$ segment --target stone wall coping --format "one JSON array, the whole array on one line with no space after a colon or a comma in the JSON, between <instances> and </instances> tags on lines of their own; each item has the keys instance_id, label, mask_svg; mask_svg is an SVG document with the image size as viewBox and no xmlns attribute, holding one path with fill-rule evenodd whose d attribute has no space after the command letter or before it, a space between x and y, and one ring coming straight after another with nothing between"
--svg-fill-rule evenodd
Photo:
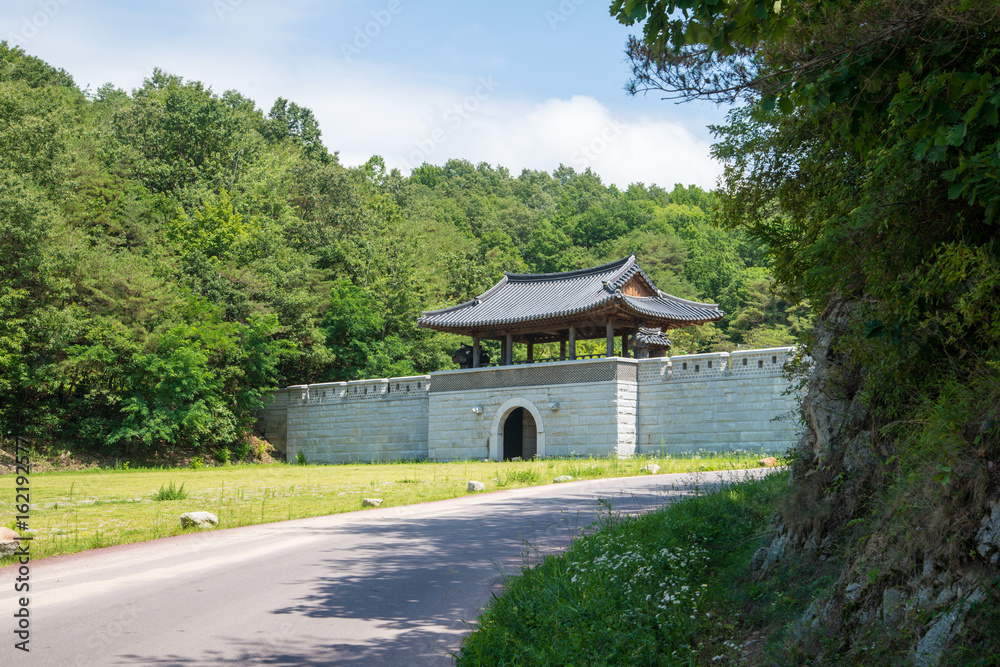
<instances>
[{"instance_id":1,"label":"stone wall coping","mask_svg":"<svg viewBox=\"0 0 1000 667\"><path fill-rule=\"evenodd\" d=\"M350 387L365 386L387 384L390 380L386 378L380 378L376 379L371 379L357 380L344 383L346 386Z\"/></svg>"},{"instance_id":2,"label":"stone wall coping","mask_svg":"<svg viewBox=\"0 0 1000 667\"><path fill-rule=\"evenodd\" d=\"M667 358L673 363L676 360L686 361L706 359L724 359L729 357L731 353L725 352L714 352L712 353L704 353L685 355L678 355ZM652 361L656 361L655 357ZM641 360L645 362L649 360Z\"/></svg>"},{"instance_id":3,"label":"stone wall coping","mask_svg":"<svg viewBox=\"0 0 1000 667\"><path fill-rule=\"evenodd\" d=\"M508 366L493 366L470 369L457 369L440 371L436 371L427 377L431 378L438 376L472 372L501 371L508 369L519 368L556 367L570 365L599 364L612 362L623 363L636 363L641 360L622 357L599 357L601 358L582 359L526 364L515 364Z\"/></svg>"},{"instance_id":4,"label":"stone wall coping","mask_svg":"<svg viewBox=\"0 0 1000 667\"><path fill-rule=\"evenodd\" d=\"M731 357L736 357L760 355L775 355L792 354L797 348L793 346L788 347L781 347L746 350L737 350L729 353Z\"/></svg>"},{"instance_id":5,"label":"stone wall coping","mask_svg":"<svg viewBox=\"0 0 1000 667\"><path fill-rule=\"evenodd\" d=\"M522 390L526 392L532 392L536 390L555 391L560 391L571 387L586 388L601 387L606 389L609 387L623 385L631 387L636 387L640 384L636 381L620 380L610 380L603 382L586 382L559 384L539 385L534 385L523 387L511 387L502 389L513 389ZM499 388L477 388L475 389L463 389L437 392L433 394L439 400L457 395L468 395L477 392L483 392L495 394Z\"/></svg>"},{"instance_id":6,"label":"stone wall coping","mask_svg":"<svg viewBox=\"0 0 1000 667\"><path fill-rule=\"evenodd\" d=\"M346 382L333 382L312 384L294 385L276 390L280 392L290 392L295 389L310 391L318 389L354 387L383 386L393 383L404 383L418 381L431 382L434 377L473 372L501 372L507 369L531 367L618 363L650 365L665 364L672 367L675 361L687 362L692 361L763 356L786 355L793 353L796 347L785 347L767 348L726 352L717 352L642 359L619 357L605 357L548 362L541 364L516 364L509 366L495 366L473 369L460 369L437 371L430 374L398 377L369 379Z\"/></svg>"}]
</instances>

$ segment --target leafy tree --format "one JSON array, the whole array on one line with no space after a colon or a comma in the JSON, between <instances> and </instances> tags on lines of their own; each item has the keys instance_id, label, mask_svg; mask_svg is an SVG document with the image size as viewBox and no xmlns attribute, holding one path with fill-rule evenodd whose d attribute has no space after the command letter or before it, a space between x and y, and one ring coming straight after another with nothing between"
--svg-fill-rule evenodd
<instances>
[{"instance_id":1,"label":"leafy tree","mask_svg":"<svg viewBox=\"0 0 1000 667\"><path fill-rule=\"evenodd\" d=\"M181 78L156 69L140 88L133 91L131 103L121 108L112 118L112 133L105 151L105 159L125 174L138 180L156 192L176 192L198 184L214 189L232 185L248 162L256 157L261 139L259 135L248 130L246 117L197 81L183 82Z\"/></svg>"},{"instance_id":2,"label":"leafy tree","mask_svg":"<svg viewBox=\"0 0 1000 667\"><path fill-rule=\"evenodd\" d=\"M333 159L321 141L321 132L312 110L298 105L283 98L279 97L272 106L262 133L270 141L274 142L289 139L301 147L305 156L323 163L328 163Z\"/></svg>"},{"instance_id":3,"label":"leafy tree","mask_svg":"<svg viewBox=\"0 0 1000 667\"><path fill-rule=\"evenodd\" d=\"M275 367L288 346L271 339L277 327L276 317L252 318L245 324L223 322L220 310L193 298L186 307L186 322L170 328L158 341L153 352L136 354L131 365L131 372L122 391L122 423L109 437L110 443L122 443L129 447L149 449L159 444L212 447L236 444L246 436L246 428L256 411L262 408L273 385Z\"/></svg>"},{"instance_id":4,"label":"leafy tree","mask_svg":"<svg viewBox=\"0 0 1000 667\"><path fill-rule=\"evenodd\" d=\"M413 365L407 358L408 348L395 333L386 335L386 323L377 309L377 302L368 290L341 278L334 286L329 309L322 325L326 332L328 346L336 358L328 379L337 380L352 380L367 377L385 377L411 375L415 373Z\"/></svg>"},{"instance_id":5,"label":"leafy tree","mask_svg":"<svg viewBox=\"0 0 1000 667\"><path fill-rule=\"evenodd\" d=\"M37 57L28 55L19 47L11 47L7 41L0 41L0 82L16 81L21 82L34 89L43 88L49 86L58 86L76 91L76 87L72 76L63 70L52 67Z\"/></svg>"},{"instance_id":6,"label":"leafy tree","mask_svg":"<svg viewBox=\"0 0 1000 667\"><path fill-rule=\"evenodd\" d=\"M167 238L177 244L183 253L200 253L210 257L220 258L260 244L262 231L259 223L255 220L247 218L235 210L230 194L223 189L216 197L211 198L191 216L183 213L167 226Z\"/></svg>"}]
</instances>

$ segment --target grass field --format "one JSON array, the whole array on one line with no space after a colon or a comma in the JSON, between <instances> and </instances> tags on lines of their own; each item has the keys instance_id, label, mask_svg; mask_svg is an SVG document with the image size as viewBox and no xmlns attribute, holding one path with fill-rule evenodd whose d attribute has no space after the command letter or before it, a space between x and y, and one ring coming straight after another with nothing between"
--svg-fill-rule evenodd
<instances>
[{"instance_id":1,"label":"grass field","mask_svg":"<svg viewBox=\"0 0 1000 667\"><path fill-rule=\"evenodd\" d=\"M697 454L665 458L551 459L517 462L410 462L332 465L241 465L184 469L94 470L70 472L52 472L30 475L30 516L28 524L33 559L113 545L144 541L183 533L178 516L188 511L210 511L218 516L221 528L226 528L360 510L363 498L382 498L384 507L412 504L466 495L468 480L485 482L488 491L548 484L562 474L578 479L639 475L643 466L656 462L661 473L756 468L762 454L745 452L714 456ZM14 475L0 476L0 524L14 528L16 484ZM186 497L170 500L156 500L157 495L171 497L171 487ZM0 566L14 561L0 558Z\"/></svg>"}]
</instances>

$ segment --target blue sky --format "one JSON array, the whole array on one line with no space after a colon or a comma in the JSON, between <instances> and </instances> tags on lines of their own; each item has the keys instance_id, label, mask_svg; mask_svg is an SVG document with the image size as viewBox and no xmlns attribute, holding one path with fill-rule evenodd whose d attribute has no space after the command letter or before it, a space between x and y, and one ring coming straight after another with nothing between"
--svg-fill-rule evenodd
<instances>
[{"instance_id":1,"label":"blue sky","mask_svg":"<svg viewBox=\"0 0 1000 667\"><path fill-rule=\"evenodd\" d=\"M347 164L361 164L375 153L405 172L424 161L439 164L452 157L505 166L516 175L523 168L550 171L562 163L579 170L590 167L608 183L692 184L713 188L721 167L709 158L710 135L706 126L723 122L726 111L710 104L677 105L658 96L630 97L622 90L630 75L623 51L630 29L618 24L608 13L608 0L510 0L505 3L391 0L355 1L173 0L168 3L102 0L7 0L0 10L0 37L70 72L81 86L94 89L107 82L131 90L156 68L209 84L217 92L236 88L266 111L279 95L313 109L321 124L324 141Z\"/></svg>"}]
</instances>

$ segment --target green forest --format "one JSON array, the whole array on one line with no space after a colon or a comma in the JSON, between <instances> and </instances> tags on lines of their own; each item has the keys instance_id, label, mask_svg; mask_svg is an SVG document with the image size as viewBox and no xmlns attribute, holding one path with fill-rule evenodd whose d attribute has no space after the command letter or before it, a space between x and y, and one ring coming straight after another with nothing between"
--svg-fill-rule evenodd
<instances>
[{"instance_id":1,"label":"green forest","mask_svg":"<svg viewBox=\"0 0 1000 667\"><path fill-rule=\"evenodd\" d=\"M417 328L419 312L457 303L481 294L505 272L554 272L596 265L633 254L662 290L684 298L719 303L727 314L724 322L673 332L674 353L793 344L809 326L809 306L787 302L775 288L764 247L744 234L714 224L717 194L694 187L632 184L625 190L604 184L595 173L559 166L550 173L526 170L514 177L505 168L453 159L442 166L423 164L406 177L375 156L360 168L341 165L335 147L326 146L313 111L279 97L267 112L235 90L221 92L158 69L131 93L108 84L95 91L79 89L70 74L0 42L0 284L0 434L35 444L128 455L168 448L245 450L256 414L274 389L292 384L399 376L455 367L450 359L461 338Z\"/></svg>"},{"instance_id":2,"label":"green forest","mask_svg":"<svg viewBox=\"0 0 1000 667\"><path fill-rule=\"evenodd\" d=\"M997 215L1000 203L1000 7L994 0L890 0L860 3L843 0L792 3L733 0L614 0L611 13L641 33L628 41L632 93L654 92L676 100L706 100L733 105L725 125L716 129L715 155L726 163L716 216L726 227L741 230L767 251L773 275L787 297L808 300L819 314L804 346L813 366L804 376L803 436L790 453L793 482L772 523L766 557L780 559L784 589L804 600L796 619L771 637L784 651L774 664L997 664L1000 620L998 565L1000 506L1000 256ZM894 612L892 599L899 597L907 612ZM954 597L939 593L954 584Z\"/></svg>"}]
</instances>

